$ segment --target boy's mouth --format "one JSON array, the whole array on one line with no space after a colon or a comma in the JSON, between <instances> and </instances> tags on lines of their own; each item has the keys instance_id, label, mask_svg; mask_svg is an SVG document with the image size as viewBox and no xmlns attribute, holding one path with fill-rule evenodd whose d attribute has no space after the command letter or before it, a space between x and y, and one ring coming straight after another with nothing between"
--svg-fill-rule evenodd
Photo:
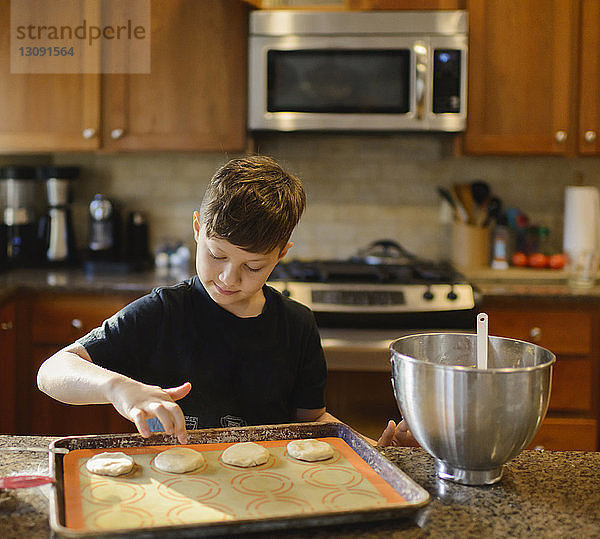
<instances>
[{"instance_id":1,"label":"boy's mouth","mask_svg":"<svg viewBox=\"0 0 600 539\"><path fill-rule=\"evenodd\" d=\"M222 288L213 281L213 283L218 292L223 295L227 295L226 296L235 294L238 291L234 291L226 290Z\"/></svg>"}]
</instances>

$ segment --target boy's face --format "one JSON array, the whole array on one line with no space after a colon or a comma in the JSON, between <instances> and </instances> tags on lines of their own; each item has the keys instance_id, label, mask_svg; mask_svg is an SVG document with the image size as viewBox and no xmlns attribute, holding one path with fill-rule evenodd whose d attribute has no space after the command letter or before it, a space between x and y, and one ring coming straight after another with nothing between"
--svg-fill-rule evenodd
<instances>
[{"instance_id":1,"label":"boy's face","mask_svg":"<svg viewBox=\"0 0 600 539\"><path fill-rule=\"evenodd\" d=\"M197 245L196 254L196 268L199 279L210 296L218 305L238 316L244 317L257 316L261 313L264 303L262 288L278 261L286 254L292 243L288 243L283 250L276 249L266 254L253 253L236 246L223 239L217 238L207 238L203 226L201 225L199 212L194 212L194 234Z\"/></svg>"}]
</instances>

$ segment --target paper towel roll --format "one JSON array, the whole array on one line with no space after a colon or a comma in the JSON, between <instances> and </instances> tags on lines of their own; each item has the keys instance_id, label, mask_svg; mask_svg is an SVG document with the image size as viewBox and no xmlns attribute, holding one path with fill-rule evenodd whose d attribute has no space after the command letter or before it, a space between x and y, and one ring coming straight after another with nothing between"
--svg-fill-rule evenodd
<instances>
[{"instance_id":1,"label":"paper towel roll","mask_svg":"<svg viewBox=\"0 0 600 539\"><path fill-rule=\"evenodd\" d=\"M567 186L565 192L564 230L563 245L563 251L568 252L593 251L600 249L600 196L597 188L593 186Z\"/></svg>"}]
</instances>

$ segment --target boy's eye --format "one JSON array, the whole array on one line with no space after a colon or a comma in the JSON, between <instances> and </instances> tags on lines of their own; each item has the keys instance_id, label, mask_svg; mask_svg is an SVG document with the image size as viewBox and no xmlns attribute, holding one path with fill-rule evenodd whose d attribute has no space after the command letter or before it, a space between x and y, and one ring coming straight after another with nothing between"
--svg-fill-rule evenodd
<instances>
[{"instance_id":1,"label":"boy's eye","mask_svg":"<svg viewBox=\"0 0 600 539\"><path fill-rule=\"evenodd\" d=\"M258 268L254 268L248 265L246 266L248 270L254 272L258 272L262 270L264 268L260 267Z\"/></svg>"},{"instance_id":2,"label":"boy's eye","mask_svg":"<svg viewBox=\"0 0 600 539\"><path fill-rule=\"evenodd\" d=\"M225 258L226 257L219 257L214 254L209 250L208 251L208 252L211 258L218 260Z\"/></svg>"}]
</instances>

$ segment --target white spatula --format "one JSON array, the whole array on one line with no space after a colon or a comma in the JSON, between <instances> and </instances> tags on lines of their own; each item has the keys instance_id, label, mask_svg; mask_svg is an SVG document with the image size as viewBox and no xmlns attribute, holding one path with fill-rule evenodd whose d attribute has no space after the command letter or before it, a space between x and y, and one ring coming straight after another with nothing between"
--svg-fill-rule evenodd
<instances>
[{"instance_id":1,"label":"white spatula","mask_svg":"<svg viewBox=\"0 0 600 539\"><path fill-rule=\"evenodd\" d=\"M488 315L485 313L479 313L477 316L477 369L487 369L488 359Z\"/></svg>"}]
</instances>

